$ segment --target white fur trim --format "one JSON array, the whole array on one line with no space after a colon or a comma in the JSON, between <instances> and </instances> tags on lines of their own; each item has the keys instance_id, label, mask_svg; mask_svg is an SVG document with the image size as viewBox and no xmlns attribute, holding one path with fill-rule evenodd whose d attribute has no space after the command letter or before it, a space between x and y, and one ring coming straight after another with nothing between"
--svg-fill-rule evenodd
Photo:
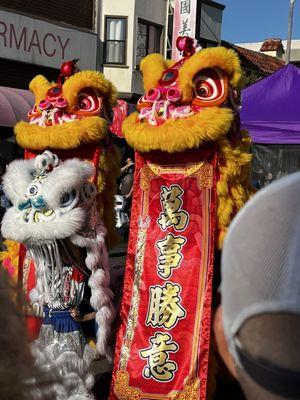
<instances>
[{"instance_id":1,"label":"white fur trim","mask_svg":"<svg viewBox=\"0 0 300 400\"><path fill-rule=\"evenodd\" d=\"M85 183L89 178L93 176L94 172L94 166L88 162L82 161L78 159L70 159L62 163L51 172L47 176L47 178L43 184L42 189L42 194L44 199L47 204L48 208L53 209L60 207L60 199L63 194L71 190L79 187Z\"/></svg>"},{"instance_id":2,"label":"white fur trim","mask_svg":"<svg viewBox=\"0 0 300 400\"><path fill-rule=\"evenodd\" d=\"M37 365L41 367L45 372L60 374L63 379L61 384L56 384L52 387L55 400L71 400L80 399L91 400L95 398L89 392L94 384L94 377L90 371L92 362L96 355L95 351L88 345L85 346L83 358L80 358L77 353L70 351L64 352L56 359L53 352L56 343L49 344L46 348L41 349L36 340L32 345L32 352L36 361Z\"/></svg>"},{"instance_id":3,"label":"white fur trim","mask_svg":"<svg viewBox=\"0 0 300 400\"><path fill-rule=\"evenodd\" d=\"M13 204L17 204L21 201L24 200L24 196L28 187L32 181L33 177L32 175L35 171L34 164L34 159L30 160L17 160L13 161L9 164L3 177L3 186L6 196L10 199Z\"/></svg>"},{"instance_id":4,"label":"white fur trim","mask_svg":"<svg viewBox=\"0 0 300 400\"><path fill-rule=\"evenodd\" d=\"M1 226L1 231L4 238L7 239L23 243L32 240L44 241L42 240L63 239L69 237L75 232L80 230L84 224L86 219L86 210L79 208L75 208L68 213L48 222L38 223L27 223L23 221L21 213L17 213L15 208L11 207L6 212L3 218Z\"/></svg>"},{"instance_id":5,"label":"white fur trim","mask_svg":"<svg viewBox=\"0 0 300 400\"><path fill-rule=\"evenodd\" d=\"M110 362L112 361L112 352L107 343L108 337L111 330L111 325L115 318L115 310L112 302L113 294L109 286L110 285L109 264L108 252L105 243L105 238L106 230L103 223L99 218L96 231L96 239L91 239L78 235L74 235L70 238L72 242L78 246L86 248L87 254L85 262L87 267L92 273L88 283L91 289L91 296L90 300L91 306L95 309L96 313L95 319L98 325L96 348L101 355L105 355Z\"/></svg>"},{"instance_id":6,"label":"white fur trim","mask_svg":"<svg viewBox=\"0 0 300 400\"><path fill-rule=\"evenodd\" d=\"M40 155L35 156L35 168L37 172L43 172L47 170L50 166L55 167L59 166L60 161L57 155L53 154L51 151L47 150Z\"/></svg>"}]
</instances>

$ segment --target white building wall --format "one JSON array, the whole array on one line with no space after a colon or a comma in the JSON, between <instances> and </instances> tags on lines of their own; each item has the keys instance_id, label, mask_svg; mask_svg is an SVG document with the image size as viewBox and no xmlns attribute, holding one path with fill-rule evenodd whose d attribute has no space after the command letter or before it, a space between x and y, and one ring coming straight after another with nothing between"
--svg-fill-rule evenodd
<instances>
[{"instance_id":1,"label":"white building wall","mask_svg":"<svg viewBox=\"0 0 300 400\"><path fill-rule=\"evenodd\" d=\"M101 27L100 39L104 44L105 36L105 16L118 16L127 17L127 36L126 59L126 66L111 66L107 67L104 65L103 72L106 77L115 84L119 92L124 93L131 93L132 85L132 71L133 73L132 55L134 51L133 34L134 30L135 18L134 14L135 0L102 0L100 5L101 13L100 23Z\"/></svg>"},{"instance_id":2,"label":"white building wall","mask_svg":"<svg viewBox=\"0 0 300 400\"><path fill-rule=\"evenodd\" d=\"M300 39L296 39L291 41L291 61L294 62L300 62ZM259 52L263 42L254 42L252 43L236 43L236 45L247 49L257 51ZM282 57L283 60L285 60L287 42L286 40L282 40L282 44L285 52ZM267 54L275 57L276 56L276 52L264 52L262 53Z\"/></svg>"},{"instance_id":3,"label":"white building wall","mask_svg":"<svg viewBox=\"0 0 300 400\"><path fill-rule=\"evenodd\" d=\"M167 0L100 0L99 10L100 14L99 23L100 21L100 39L104 44L105 38L105 16L118 16L127 17L127 39L126 62L126 66L110 65L104 65L103 72L107 78L113 82L121 94L129 97L131 93L142 94L143 90L141 72L136 69L136 39L138 18L163 26L163 30L161 40L161 52L164 53L165 31L165 27L167 20Z\"/></svg>"},{"instance_id":4,"label":"white building wall","mask_svg":"<svg viewBox=\"0 0 300 400\"><path fill-rule=\"evenodd\" d=\"M238 46L251 50L259 52L261 47L263 43L264 42L254 42L250 43L234 43Z\"/></svg>"}]
</instances>

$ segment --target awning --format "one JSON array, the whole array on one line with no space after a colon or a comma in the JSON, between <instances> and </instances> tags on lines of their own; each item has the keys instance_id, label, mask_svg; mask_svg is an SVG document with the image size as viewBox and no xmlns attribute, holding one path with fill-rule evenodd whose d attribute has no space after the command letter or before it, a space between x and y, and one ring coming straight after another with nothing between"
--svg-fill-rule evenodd
<instances>
[{"instance_id":1,"label":"awning","mask_svg":"<svg viewBox=\"0 0 300 400\"><path fill-rule=\"evenodd\" d=\"M300 69L291 64L289 64L267 77L256 82L242 91L242 109L240 114L242 127L248 130L254 143L259 144L300 144Z\"/></svg>"},{"instance_id":2,"label":"awning","mask_svg":"<svg viewBox=\"0 0 300 400\"><path fill-rule=\"evenodd\" d=\"M0 126L8 127L12 127L18 122L22 120L27 120L27 114L29 110L33 107L34 103L34 96L29 90L25 90L7 87L0 86Z\"/></svg>"}]
</instances>

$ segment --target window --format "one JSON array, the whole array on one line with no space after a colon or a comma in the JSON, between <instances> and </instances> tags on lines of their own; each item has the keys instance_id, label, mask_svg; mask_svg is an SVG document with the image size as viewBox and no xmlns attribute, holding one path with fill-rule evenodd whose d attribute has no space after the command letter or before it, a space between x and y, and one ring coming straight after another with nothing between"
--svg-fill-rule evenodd
<instances>
[{"instance_id":1,"label":"window","mask_svg":"<svg viewBox=\"0 0 300 400\"><path fill-rule=\"evenodd\" d=\"M137 49L136 64L139 65L142 59L147 55L153 53L159 53L161 47L160 45L161 41L162 27L158 25L154 25L150 23L143 20L139 20L137 30Z\"/></svg>"},{"instance_id":2,"label":"window","mask_svg":"<svg viewBox=\"0 0 300 400\"><path fill-rule=\"evenodd\" d=\"M123 17L122 18L116 17L106 17L106 28L105 41L106 45L105 54L105 64L126 64L126 39L127 23L127 19Z\"/></svg>"}]
</instances>

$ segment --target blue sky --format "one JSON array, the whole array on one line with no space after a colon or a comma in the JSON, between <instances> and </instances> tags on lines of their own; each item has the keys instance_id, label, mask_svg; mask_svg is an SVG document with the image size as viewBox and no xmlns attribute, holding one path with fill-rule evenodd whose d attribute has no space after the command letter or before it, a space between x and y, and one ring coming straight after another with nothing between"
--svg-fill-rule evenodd
<instances>
[{"instance_id":1,"label":"blue sky","mask_svg":"<svg viewBox=\"0 0 300 400\"><path fill-rule=\"evenodd\" d=\"M222 39L233 43L262 41L267 38L276 37L286 39L288 27L288 17L290 0L217 0L226 6L223 14L222 33ZM300 39L300 0L296 0L294 9L293 32L293 39Z\"/></svg>"}]
</instances>

